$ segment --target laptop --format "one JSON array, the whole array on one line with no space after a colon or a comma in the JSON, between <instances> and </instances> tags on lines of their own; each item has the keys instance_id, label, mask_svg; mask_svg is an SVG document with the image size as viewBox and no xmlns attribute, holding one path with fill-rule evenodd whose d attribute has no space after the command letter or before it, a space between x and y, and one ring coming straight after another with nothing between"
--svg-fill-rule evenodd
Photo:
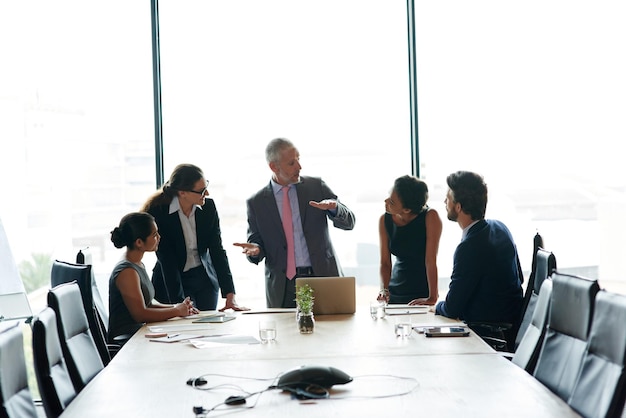
<instances>
[{"instance_id":1,"label":"laptop","mask_svg":"<svg viewBox=\"0 0 626 418\"><path fill-rule=\"evenodd\" d=\"M0 294L0 321L20 319L30 319L32 316L32 312L26 293L12 293L8 294Z\"/></svg>"},{"instance_id":2,"label":"laptop","mask_svg":"<svg viewBox=\"0 0 626 418\"><path fill-rule=\"evenodd\" d=\"M313 312L315 315L336 314L354 314L356 309L355 277L298 277L296 280L296 289L307 283L313 290L314 299Z\"/></svg>"}]
</instances>

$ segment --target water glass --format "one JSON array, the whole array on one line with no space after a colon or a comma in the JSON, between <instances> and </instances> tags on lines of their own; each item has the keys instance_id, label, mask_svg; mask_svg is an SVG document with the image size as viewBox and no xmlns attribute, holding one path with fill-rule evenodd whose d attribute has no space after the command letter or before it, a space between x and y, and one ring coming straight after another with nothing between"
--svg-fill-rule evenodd
<instances>
[{"instance_id":1,"label":"water glass","mask_svg":"<svg viewBox=\"0 0 626 418\"><path fill-rule=\"evenodd\" d=\"M409 337L412 332L412 324L410 316L401 316L396 318L395 322L395 326L394 328L396 337L405 338Z\"/></svg>"},{"instance_id":2,"label":"water glass","mask_svg":"<svg viewBox=\"0 0 626 418\"><path fill-rule=\"evenodd\" d=\"M386 314L385 311L385 302L376 300L377 301L371 301L370 304L370 311L371 317L375 320L384 318Z\"/></svg>"},{"instance_id":3,"label":"water glass","mask_svg":"<svg viewBox=\"0 0 626 418\"><path fill-rule=\"evenodd\" d=\"M262 343L270 343L276 341L277 332L276 329L276 325L275 321L271 320L261 320L259 323L259 337Z\"/></svg>"}]
</instances>

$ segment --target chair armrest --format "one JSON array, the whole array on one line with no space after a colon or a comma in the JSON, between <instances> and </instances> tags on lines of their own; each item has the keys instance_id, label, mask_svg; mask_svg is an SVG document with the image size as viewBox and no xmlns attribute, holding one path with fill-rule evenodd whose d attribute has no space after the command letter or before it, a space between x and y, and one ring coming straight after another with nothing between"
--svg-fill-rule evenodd
<instances>
[{"instance_id":1,"label":"chair armrest","mask_svg":"<svg viewBox=\"0 0 626 418\"><path fill-rule=\"evenodd\" d=\"M131 338L133 334L122 334L124 335L119 335L113 338L113 344L117 345L122 346Z\"/></svg>"},{"instance_id":2,"label":"chair armrest","mask_svg":"<svg viewBox=\"0 0 626 418\"><path fill-rule=\"evenodd\" d=\"M494 332L502 332L513 328L513 324L509 323L491 322L465 322L470 328L477 327Z\"/></svg>"},{"instance_id":3,"label":"chair armrest","mask_svg":"<svg viewBox=\"0 0 626 418\"><path fill-rule=\"evenodd\" d=\"M132 334L124 334L126 335L122 335L115 337L114 336L113 343L107 343L107 348L111 359L119 352L122 347L132 336Z\"/></svg>"},{"instance_id":4,"label":"chair armrest","mask_svg":"<svg viewBox=\"0 0 626 418\"><path fill-rule=\"evenodd\" d=\"M468 326L484 340L488 344L497 351L502 352L510 351L509 347L511 343L507 338L514 325L507 323L475 322L466 322Z\"/></svg>"}]
</instances>

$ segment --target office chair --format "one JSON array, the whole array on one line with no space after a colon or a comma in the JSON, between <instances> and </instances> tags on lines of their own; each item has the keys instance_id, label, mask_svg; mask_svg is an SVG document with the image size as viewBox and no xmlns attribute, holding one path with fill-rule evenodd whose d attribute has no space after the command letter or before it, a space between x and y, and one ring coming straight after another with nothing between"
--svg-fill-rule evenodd
<instances>
[{"instance_id":1,"label":"office chair","mask_svg":"<svg viewBox=\"0 0 626 418\"><path fill-rule=\"evenodd\" d=\"M522 312L525 312L531 297L534 286L536 274L537 264L537 253L538 249L544 247L543 240L542 236L537 232L533 239L533 247L532 256L531 271L529 277L524 295L522 306ZM537 289L539 289L541 285L539 285Z\"/></svg>"},{"instance_id":2,"label":"office chair","mask_svg":"<svg viewBox=\"0 0 626 418\"><path fill-rule=\"evenodd\" d=\"M75 397L76 393L64 359L58 333L56 316L52 308L47 307L34 317L32 324L32 341L35 372L44 409L48 418L57 418Z\"/></svg>"},{"instance_id":3,"label":"office chair","mask_svg":"<svg viewBox=\"0 0 626 418\"><path fill-rule=\"evenodd\" d=\"M95 309L95 315L101 330L111 358L112 359L126 342L132 337L132 334L119 335L115 337L110 342L109 335L109 313L102 299L95 280L92 267L91 271L92 295L93 302ZM91 256L88 251L79 250L76 257L76 264L81 265L87 265L91 266Z\"/></svg>"},{"instance_id":4,"label":"office chair","mask_svg":"<svg viewBox=\"0 0 626 418\"><path fill-rule=\"evenodd\" d=\"M48 304L54 311L57 317L58 332L62 350L70 377L77 393L79 393L92 378L103 369L104 365L90 331L88 322L82 304L81 293L77 282L61 284L49 290L48 295Z\"/></svg>"},{"instance_id":5,"label":"office chair","mask_svg":"<svg viewBox=\"0 0 626 418\"><path fill-rule=\"evenodd\" d=\"M579 375L568 402L576 411L585 417L610 417L619 416L622 412L626 398L625 366L626 346L626 296L604 291L599 291L596 297L594 314L589 339Z\"/></svg>"},{"instance_id":6,"label":"office chair","mask_svg":"<svg viewBox=\"0 0 626 418\"><path fill-rule=\"evenodd\" d=\"M105 333L105 335L108 334L108 324L109 318L108 309L101 297L99 289L97 285L92 266L91 273L92 279L91 284L93 304L99 317L100 322ZM76 256L76 265L92 265L91 259L92 259L90 252L86 249L84 250L79 250Z\"/></svg>"},{"instance_id":7,"label":"office chair","mask_svg":"<svg viewBox=\"0 0 626 418\"><path fill-rule=\"evenodd\" d=\"M520 324L519 330L517 334L514 347L514 351L516 351L528 327L533 319L533 316L539 296L539 293L543 283L552 273L557 268L556 259L553 253L538 246L533 257L533 263L532 272L528 281L525 296L525 308L523 308L523 315Z\"/></svg>"},{"instance_id":8,"label":"office chair","mask_svg":"<svg viewBox=\"0 0 626 418\"><path fill-rule=\"evenodd\" d=\"M109 344L107 338L107 329L101 316L94 303L94 287L92 271L92 266L87 264L74 264L62 261L54 260L51 273L51 288L64 283L76 282L80 289L82 303L92 336L97 348L102 361L105 366L110 362L112 357L120 350L122 344Z\"/></svg>"},{"instance_id":9,"label":"office chair","mask_svg":"<svg viewBox=\"0 0 626 418\"><path fill-rule=\"evenodd\" d=\"M552 293L552 281L548 277L543 283L535 301L532 317L529 323L526 327L519 344L511 359L512 362L532 374L534 371L542 344L547 330L547 324L549 316Z\"/></svg>"},{"instance_id":10,"label":"office chair","mask_svg":"<svg viewBox=\"0 0 626 418\"><path fill-rule=\"evenodd\" d=\"M37 411L28 385L26 364L23 346L23 335L18 321L15 325L0 329L0 418L38 418Z\"/></svg>"},{"instance_id":11,"label":"office chair","mask_svg":"<svg viewBox=\"0 0 626 418\"><path fill-rule=\"evenodd\" d=\"M552 275L553 290L547 331L542 345L534 372L534 376L552 391L567 402L573 390L586 348L593 314L596 295L600 289L597 281L578 276L565 274L554 271Z\"/></svg>"}]
</instances>

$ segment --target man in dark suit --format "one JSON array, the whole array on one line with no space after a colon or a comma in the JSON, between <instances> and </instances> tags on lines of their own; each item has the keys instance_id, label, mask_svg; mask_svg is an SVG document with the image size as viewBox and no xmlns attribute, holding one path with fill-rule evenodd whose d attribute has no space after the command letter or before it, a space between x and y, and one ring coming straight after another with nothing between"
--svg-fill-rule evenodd
<instances>
[{"instance_id":1,"label":"man in dark suit","mask_svg":"<svg viewBox=\"0 0 626 418\"><path fill-rule=\"evenodd\" d=\"M448 219L457 222L463 230L462 238L454 253L454 262L449 289L445 300L436 304L435 313L452 318L458 318L468 323L511 324L511 328L504 331L503 335L507 341L516 333L520 321L522 301L522 283L523 279L516 246L508 228L501 221L484 219L487 202L487 187L481 175L471 172L459 171L448 175L447 182L449 189L445 200Z\"/></svg>"},{"instance_id":2,"label":"man in dark suit","mask_svg":"<svg viewBox=\"0 0 626 418\"><path fill-rule=\"evenodd\" d=\"M266 148L266 159L273 174L269 184L247 200L248 228L248 243L234 243L242 248L249 261L256 264L265 259L266 299L267 307L295 307L295 278L299 276L339 276L343 275L340 265L331 242L328 227L328 218L338 229L349 230L353 229L355 222L355 216L320 178L300 176L299 152L290 140L278 138L271 141ZM283 214L291 212L291 218L288 224L283 224Z\"/></svg>"}]
</instances>

